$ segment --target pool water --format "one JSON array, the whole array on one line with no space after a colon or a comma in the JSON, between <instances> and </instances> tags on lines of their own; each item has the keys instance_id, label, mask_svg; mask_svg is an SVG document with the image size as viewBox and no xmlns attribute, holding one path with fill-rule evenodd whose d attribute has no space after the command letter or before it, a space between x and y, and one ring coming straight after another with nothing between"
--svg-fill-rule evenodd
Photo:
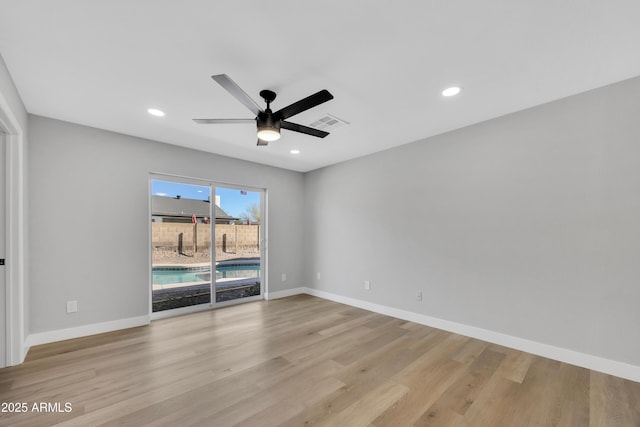
<instances>
[{"instance_id":1,"label":"pool water","mask_svg":"<svg viewBox=\"0 0 640 427\"><path fill-rule=\"evenodd\" d=\"M153 285L162 285L178 283L199 282L207 282L211 280L210 270L200 269L181 268L169 269L163 267L162 269L153 268ZM216 280L220 279L239 278L245 278L260 277L260 264L247 264L241 265L216 266Z\"/></svg>"}]
</instances>

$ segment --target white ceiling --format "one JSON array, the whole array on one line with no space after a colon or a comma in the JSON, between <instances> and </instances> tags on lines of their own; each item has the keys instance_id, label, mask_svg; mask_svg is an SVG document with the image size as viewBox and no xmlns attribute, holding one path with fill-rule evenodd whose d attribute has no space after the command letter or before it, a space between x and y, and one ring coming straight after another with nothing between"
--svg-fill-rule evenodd
<instances>
[{"instance_id":1,"label":"white ceiling","mask_svg":"<svg viewBox=\"0 0 640 427\"><path fill-rule=\"evenodd\" d=\"M300 1L126 0L0 0L0 50L29 113L40 115L304 172L414 141L618 81L640 75L640 2L636 0L541 0L393 1L377 0L304 2ZM283 130L281 140L258 148L253 125L197 125L191 118L252 118L250 112L209 77L223 72L228 75L262 106L258 91L267 88L278 92L273 111L326 87L336 99L289 119L306 126L328 112L351 123L322 139ZM455 98L443 98L439 92L453 84L463 85L463 92ZM146 111L150 106L166 111L165 118L151 117ZM300 155L289 154L291 148L302 150Z\"/></svg>"}]
</instances>

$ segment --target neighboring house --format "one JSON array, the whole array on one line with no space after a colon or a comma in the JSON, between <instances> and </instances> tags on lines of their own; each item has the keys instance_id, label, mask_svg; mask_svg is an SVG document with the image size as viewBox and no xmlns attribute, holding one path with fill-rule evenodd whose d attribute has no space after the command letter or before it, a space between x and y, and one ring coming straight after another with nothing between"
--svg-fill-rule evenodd
<instances>
[{"instance_id":1,"label":"neighboring house","mask_svg":"<svg viewBox=\"0 0 640 427\"><path fill-rule=\"evenodd\" d=\"M161 196L152 196L152 222L171 222L188 223L193 222L194 215L198 223L209 223L211 218L210 203L208 200L199 200L182 198L178 197L174 198ZM237 223L239 219L229 215L218 206L214 204L215 214L215 224L230 224L233 222Z\"/></svg>"}]
</instances>

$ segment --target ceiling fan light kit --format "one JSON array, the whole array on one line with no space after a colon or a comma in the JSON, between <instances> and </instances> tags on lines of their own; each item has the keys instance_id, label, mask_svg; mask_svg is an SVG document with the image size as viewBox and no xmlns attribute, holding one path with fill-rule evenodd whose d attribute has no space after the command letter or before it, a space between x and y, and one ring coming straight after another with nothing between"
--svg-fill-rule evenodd
<instances>
[{"instance_id":1,"label":"ceiling fan light kit","mask_svg":"<svg viewBox=\"0 0 640 427\"><path fill-rule=\"evenodd\" d=\"M278 140L280 137L280 130L278 129L267 127L258 127L257 137L262 140L268 142L272 142Z\"/></svg>"},{"instance_id":2,"label":"ceiling fan light kit","mask_svg":"<svg viewBox=\"0 0 640 427\"><path fill-rule=\"evenodd\" d=\"M257 127L258 146L266 146L270 142L279 140L281 128L321 138L326 137L330 133L317 129L286 121L290 117L333 99L333 95L326 90L322 90L275 112L271 111L270 104L276 99L276 93L270 90L261 90L260 95L264 100L267 106L264 110L233 81L225 74L219 74L211 77L233 96L255 114L255 119L194 119L195 123L206 124L239 123L247 123L255 120Z\"/></svg>"}]
</instances>

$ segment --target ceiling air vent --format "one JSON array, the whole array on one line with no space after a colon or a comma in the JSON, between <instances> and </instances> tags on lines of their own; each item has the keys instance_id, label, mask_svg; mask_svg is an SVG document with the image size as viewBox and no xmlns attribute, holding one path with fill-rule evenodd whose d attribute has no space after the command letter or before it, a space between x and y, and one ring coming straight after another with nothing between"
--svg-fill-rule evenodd
<instances>
[{"instance_id":1,"label":"ceiling air vent","mask_svg":"<svg viewBox=\"0 0 640 427\"><path fill-rule=\"evenodd\" d=\"M332 115L328 114L310 124L309 126L316 129L328 132L330 132L336 129L344 126L349 124L349 123Z\"/></svg>"}]
</instances>

